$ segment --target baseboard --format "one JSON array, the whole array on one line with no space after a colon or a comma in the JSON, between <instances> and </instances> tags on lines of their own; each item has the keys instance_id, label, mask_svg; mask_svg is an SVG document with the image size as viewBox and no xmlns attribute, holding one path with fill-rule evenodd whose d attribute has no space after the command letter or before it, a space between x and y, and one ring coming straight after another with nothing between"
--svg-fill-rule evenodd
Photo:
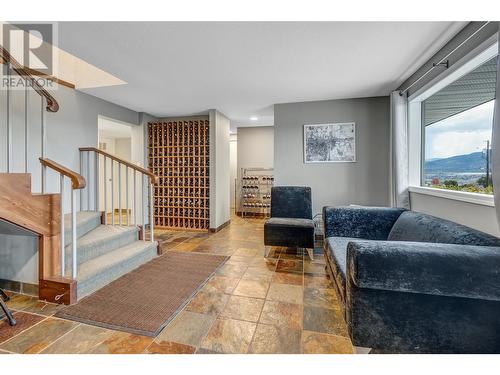
<instances>
[{"instance_id":1,"label":"baseboard","mask_svg":"<svg viewBox=\"0 0 500 375\"><path fill-rule=\"evenodd\" d=\"M0 288L4 290L16 293L28 295L37 297L39 294L39 284L26 283L24 282L0 279Z\"/></svg>"},{"instance_id":2,"label":"baseboard","mask_svg":"<svg viewBox=\"0 0 500 375\"><path fill-rule=\"evenodd\" d=\"M213 233L217 233L218 232L229 225L231 220L228 220L228 221L216 228L211 228L210 227L209 232Z\"/></svg>"},{"instance_id":3,"label":"baseboard","mask_svg":"<svg viewBox=\"0 0 500 375\"><path fill-rule=\"evenodd\" d=\"M236 215L245 219L246 218L269 218L270 216L264 213L246 213L244 216L242 212L237 212Z\"/></svg>"}]
</instances>

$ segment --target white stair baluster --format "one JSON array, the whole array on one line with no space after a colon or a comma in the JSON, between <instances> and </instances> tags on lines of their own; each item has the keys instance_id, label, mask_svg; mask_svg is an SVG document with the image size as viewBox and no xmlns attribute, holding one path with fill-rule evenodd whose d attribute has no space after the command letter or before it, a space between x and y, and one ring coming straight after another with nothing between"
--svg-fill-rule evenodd
<instances>
[{"instance_id":1,"label":"white stair baluster","mask_svg":"<svg viewBox=\"0 0 500 375\"><path fill-rule=\"evenodd\" d=\"M111 211L112 223L113 227L115 225L114 204L114 161L112 158L110 162L111 164Z\"/></svg>"},{"instance_id":2,"label":"white stair baluster","mask_svg":"<svg viewBox=\"0 0 500 375\"><path fill-rule=\"evenodd\" d=\"M128 166L124 166L126 167L126 225L129 226L130 224L129 205L129 170Z\"/></svg>"},{"instance_id":3,"label":"white stair baluster","mask_svg":"<svg viewBox=\"0 0 500 375\"><path fill-rule=\"evenodd\" d=\"M154 240L154 216L153 218L154 210L154 205L153 186L153 181L150 177L149 195L150 205L149 204L150 218L150 239L152 243Z\"/></svg>"},{"instance_id":4,"label":"white stair baluster","mask_svg":"<svg viewBox=\"0 0 500 375\"><path fill-rule=\"evenodd\" d=\"M142 176L141 181L142 179L141 185L142 183L141 187L142 195L141 193L142 203L142 212L143 220L142 218L143 236L143 240L146 241L146 206L147 202L145 202L146 197L144 187L144 175L140 175Z\"/></svg>"},{"instance_id":5,"label":"white stair baluster","mask_svg":"<svg viewBox=\"0 0 500 375\"><path fill-rule=\"evenodd\" d=\"M46 131L46 117L45 119L46 114L44 103L45 101L43 96L41 96L41 158L45 158ZM45 194L46 188L46 166L42 164L41 169L41 192Z\"/></svg>"},{"instance_id":6,"label":"white stair baluster","mask_svg":"<svg viewBox=\"0 0 500 375\"><path fill-rule=\"evenodd\" d=\"M7 134L6 135L6 148L7 152L6 159L7 157L6 163L6 167L7 173L11 173L12 153L12 138L10 112L10 99L11 95L10 80L10 63L7 66L7 79L8 79L6 95L6 130Z\"/></svg>"},{"instance_id":7,"label":"white stair baluster","mask_svg":"<svg viewBox=\"0 0 500 375\"><path fill-rule=\"evenodd\" d=\"M24 104L24 153L25 153L24 157L25 173L28 173L28 110L29 104L28 79L25 79Z\"/></svg>"},{"instance_id":8,"label":"white stair baluster","mask_svg":"<svg viewBox=\"0 0 500 375\"><path fill-rule=\"evenodd\" d=\"M94 187L95 191L94 198L95 198L94 205L94 210L98 212L100 207L99 202L99 154L95 152L94 151L95 162L94 171L95 183Z\"/></svg>"},{"instance_id":9,"label":"white stair baluster","mask_svg":"<svg viewBox=\"0 0 500 375\"><path fill-rule=\"evenodd\" d=\"M61 234L60 235L60 242L61 260L60 258L61 266L61 275L64 279L65 275L65 232L64 209L64 175L60 173L60 230Z\"/></svg>"},{"instance_id":10,"label":"white stair baluster","mask_svg":"<svg viewBox=\"0 0 500 375\"><path fill-rule=\"evenodd\" d=\"M118 162L118 193L119 203L118 201L119 208L118 213L119 211L119 225L122 226L122 194L121 177L121 173L122 167L121 163Z\"/></svg>"},{"instance_id":11,"label":"white stair baluster","mask_svg":"<svg viewBox=\"0 0 500 375\"><path fill-rule=\"evenodd\" d=\"M104 188L103 195L104 193L104 224L107 225L107 179L107 160L106 156L104 156L103 167Z\"/></svg>"},{"instance_id":12,"label":"white stair baluster","mask_svg":"<svg viewBox=\"0 0 500 375\"><path fill-rule=\"evenodd\" d=\"M76 198L76 190L72 188L71 201L71 210L72 232L72 278L75 279L77 278L77 243L76 212L75 202Z\"/></svg>"},{"instance_id":13,"label":"white stair baluster","mask_svg":"<svg viewBox=\"0 0 500 375\"><path fill-rule=\"evenodd\" d=\"M87 181L90 181L90 152L87 152L87 158L86 156L87 162L87 166L86 164L87 169L86 176ZM90 188L91 184L89 182L87 185L87 204L86 202L87 211L90 211Z\"/></svg>"},{"instance_id":14,"label":"white stair baluster","mask_svg":"<svg viewBox=\"0 0 500 375\"><path fill-rule=\"evenodd\" d=\"M135 227L137 225L136 202L136 172L134 169L133 174L133 186L134 184L133 191L133 223Z\"/></svg>"}]
</instances>

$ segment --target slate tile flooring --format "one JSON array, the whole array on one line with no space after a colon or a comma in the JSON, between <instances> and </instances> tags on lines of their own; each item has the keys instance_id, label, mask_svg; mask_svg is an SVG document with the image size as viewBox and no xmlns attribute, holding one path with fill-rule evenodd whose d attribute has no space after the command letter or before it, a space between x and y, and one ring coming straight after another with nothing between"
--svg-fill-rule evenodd
<instances>
[{"instance_id":1,"label":"slate tile flooring","mask_svg":"<svg viewBox=\"0 0 500 375\"><path fill-rule=\"evenodd\" d=\"M320 244L315 251L315 258L312 262L307 255L294 249L274 248L268 260L264 258L263 219L243 219L233 215L230 225L215 234L157 229L156 234L162 251L196 252L227 255L229 259L156 338L135 335L82 324L52 317L60 307L42 302L33 297L13 294L8 306L14 311L18 323L17 327L10 327L4 319L0 318L0 354L19 353L60 353L131 354L136 353L169 354L266 353L306 353L310 354L331 353L347 354L353 352L335 291L325 272L325 263Z\"/></svg>"}]
</instances>

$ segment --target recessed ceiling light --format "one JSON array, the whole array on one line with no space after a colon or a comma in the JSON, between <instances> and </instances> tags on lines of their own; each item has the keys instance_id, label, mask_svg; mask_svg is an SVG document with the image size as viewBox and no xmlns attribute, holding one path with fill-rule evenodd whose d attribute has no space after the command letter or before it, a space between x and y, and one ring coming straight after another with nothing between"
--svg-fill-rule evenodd
<instances>
[{"instance_id":1,"label":"recessed ceiling light","mask_svg":"<svg viewBox=\"0 0 500 375\"><path fill-rule=\"evenodd\" d=\"M250 120L253 121L257 121L258 119L258 117L254 116L250 117Z\"/></svg>"}]
</instances>

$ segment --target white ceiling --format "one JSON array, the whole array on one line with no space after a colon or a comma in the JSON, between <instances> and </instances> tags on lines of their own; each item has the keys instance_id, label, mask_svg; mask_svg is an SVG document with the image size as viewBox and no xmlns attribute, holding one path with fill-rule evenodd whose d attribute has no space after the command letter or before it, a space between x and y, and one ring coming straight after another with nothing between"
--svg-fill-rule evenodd
<instances>
[{"instance_id":1,"label":"white ceiling","mask_svg":"<svg viewBox=\"0 0 500 375\"><path fill-rule=\"evenodd\" d=\"M401 84L415 69L429 58L467 23L460 22L182 22L61 22L58 31L59 47L128 82L124 85L81 90L90 94L135 110L148 113L158 117L201 114L212 108L220 110L231 119L233 126L273 125L273 104L278 103L387 95ZM250 121L251 116L257 116L259 121Z\"/></svg>"}]
</instances>

